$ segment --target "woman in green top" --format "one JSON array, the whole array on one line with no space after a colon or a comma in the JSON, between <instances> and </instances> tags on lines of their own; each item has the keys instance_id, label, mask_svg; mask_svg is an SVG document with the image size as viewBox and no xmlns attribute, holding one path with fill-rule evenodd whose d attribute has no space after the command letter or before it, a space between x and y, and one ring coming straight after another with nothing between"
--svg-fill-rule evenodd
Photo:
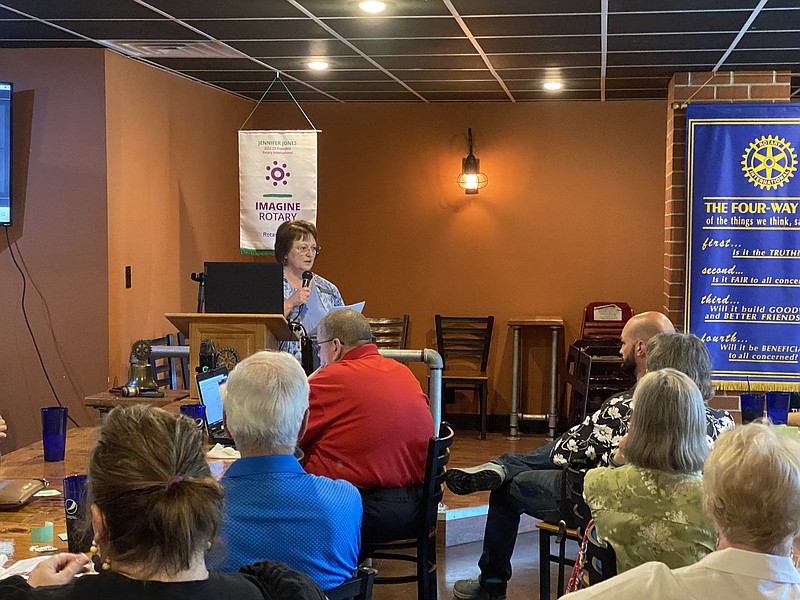
<instances>
[{"instance_id":1,"label":"woman in green top","mask_svg":"<svg viewBox=\"0 0 800 600\"><path fill-rule=\"evenodd\" d=\"M638 381L633 398L633 410L628 433L620 442L619 450L612 464L628 463L617 467L602 467L589 471L585 476L584 497L591 510L599 536L611 543L616 555L618 573L650 561L662 562L673 569L694 563L715 549L716 535L712 524L702 509L703 485L701 471L709 450L706 434L705 402L696 384L687 375L669 368L648 373Z\"/></svg>"}]
</instances>

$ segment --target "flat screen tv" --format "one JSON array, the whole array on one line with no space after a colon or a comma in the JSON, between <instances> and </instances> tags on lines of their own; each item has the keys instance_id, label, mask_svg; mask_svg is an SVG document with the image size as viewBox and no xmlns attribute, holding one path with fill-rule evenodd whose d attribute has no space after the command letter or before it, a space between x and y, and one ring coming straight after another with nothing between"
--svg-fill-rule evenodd
<instances>
[{"instance_id":1,"label":"flat screen tv","mask_svg":"<svg viewBox=\"0 0 800 600\"><path fill-rule=\"evenodd\" d=\"M250 263L243 262L205 262L205 313L214 313L283 314L283 265L276 262Z\"/></svg>"},{"instance_id":2,"label":"flat screen tv","mask_svg":"<svg viewBox=\"0 0 800 600\"><path fill-rule=\"evenodd\" d=\"M0 225L6 226L11 224L11 181L12 177L11 168L12 112L12 84L0 82Z\"/></svg>"}]
</instances>

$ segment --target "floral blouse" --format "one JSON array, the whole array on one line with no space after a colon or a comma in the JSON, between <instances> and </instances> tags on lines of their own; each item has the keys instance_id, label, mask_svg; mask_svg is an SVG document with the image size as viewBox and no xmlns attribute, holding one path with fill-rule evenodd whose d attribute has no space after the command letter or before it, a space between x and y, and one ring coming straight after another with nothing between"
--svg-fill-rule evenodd
<instances>
[{"instance_id":1,"label":"floral blouse","mask_svg":"<svg viewBox=\"0 0 800 600\"><path fill-rule=\"evenodd\" d=\"M565 433L556 443L551 454L551 460L557 466L564 467L568 466L577 469L590 469L600 466L609 466L609 460L618 446L620 438L627 433L632 410L631 406L634 388L611 397L603 403L599 410ZM708 445L713 446L713 442L723 431L733 428L735 424L729 413L724 410L716 410L706 407Z\"/></svg>"},{"instance_id":2,"label":"floral blouse","mask_svg":"<svg viewBox=\"0 0 800 600\"><path fill-rule=\"evenodd\" d=\"M703 483L701 473L678 474L626 465L619 468L600 467L587 472L584 483L584 497L591 510L599 537L610 542L616 556L618 573L651 561L661 562L673 569L693 564L716 548L716 535L713 525L702 509Z\"/></svg>"},{"instance_id":3,"label":"floral blouse","mask_svg":"<svg viewBox=\"0 0 800 600\"><path fill-rule=\"evenodd\" d=\"M322 304L326 311L330 311L331 307L344 306L342 297L337 287L332 283L326 279L314 273L312 280L312 284L318 287ZM280 342L280 349L294 355L300 362L302 354L300 342ZM301 310L300 306L291 309L287 318L288 321L300 320L307 309L304 305ZM288 299L297 289L293 288L284 275L283 282L283 294L284 300Z\"/></svg>"}]
</instances>

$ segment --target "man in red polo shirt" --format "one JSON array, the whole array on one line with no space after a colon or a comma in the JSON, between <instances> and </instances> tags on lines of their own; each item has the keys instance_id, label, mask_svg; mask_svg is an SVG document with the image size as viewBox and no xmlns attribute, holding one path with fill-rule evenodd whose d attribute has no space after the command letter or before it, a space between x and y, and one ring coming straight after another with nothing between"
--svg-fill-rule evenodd
<instances>
[{"instance_id":1,"label":"man in red polo shirt","mask_svg":"<svg viewBox=\"0 0 800 600\"><path fill-rule=\"evenodd\" d=\"M317 344L321 367L309 380L310 388L308 428L300 443L305 455L306 472L335 479L347 480L359 489L363 500L362 543L400 539L412 535L414 521L418 511L425 468L428 441L434 432L428 400L416 378L406 366L394 360L381 357L374 343L368 321L358 312L343 308L330 313L321 320L317 330Z\"/></svg>"}]
</instances>

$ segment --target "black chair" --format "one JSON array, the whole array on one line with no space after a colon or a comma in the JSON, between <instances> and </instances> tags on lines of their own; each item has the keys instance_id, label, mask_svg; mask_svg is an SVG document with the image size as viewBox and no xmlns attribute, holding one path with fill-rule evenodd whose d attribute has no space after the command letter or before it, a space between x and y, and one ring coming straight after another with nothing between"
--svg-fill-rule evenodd
<instances>
[{"instance_id":1,"label":"black chair","mask_svg":"<svg viewBox=\"0 0 800 600\"><path fill-rule=\"evenodd\" d=\"M599 538L595 527L593 523L587 530L587 541L584 567L588 576L589 584L592 585L613 577L617 574L616 558L613 548L609 542Z\"/></svg>"},{"instance_id":2,"label":"black chair","mask_svg":"<svg viewBox=\"0 0 800 600\"><path fill-rule=\"evenodd\" d=\"M436 314L435 319L438 350L442 357L444 365L442 373L443 411L446 403L453 403L455 390L474 390L479 393L480 411L480 439L486 439L487 425L488 379L487 368L493 327L494 317L449 317Z\"/></svg>"},{"instance_id":3,"label":"black chair","mask_svg":"<svg viewBox=\"0 0 800 600\"><path fill-rule=\"evenodd\" d=\"M191 384L189 370L189 356L185 356L178 359L180 369L182 385L180 389L189 390ZM189 340L183 333L179 332L177 338L179 346L190 346Z\"/></svg>"},{"instance_id":4,"label":"black chair","mask_svg":"<svg viewBox=\"0 0 800 600\"><path fill-rule=\"evenodd\" d=\"M564 385L562 389L562 407L568 406L565 410L568 416L568 426L570 427L580 422L589 414L595 410L610 396L628 389L634 384L632 376L622 371L622 361L619 355L620 342L614 339L598 340L578 339L570 346L564 371ZM567 383L569 387L569 395L567 395Z\"/></svg>"},{"instance_id":5,"label":"black chair","mask_svg":"<svg viewBox=\"0 0 800 600\"><path fill-rule=\"evenodd\" d=\"M378 348L401 349L406 349L409 321L409 315L405 314L399 317L379 317L367 318L369 323L373 338Z\"/></svg>"},{"instance_id":6,"label":"black chair","mask_svg":"<svg viewBox=\"0 0 800 600\"><path fill-rule=\"evenodd\" d=\"M365 544L362 550L362 556L377 559L399 560L416 563L416 575L383 577L378 574L375 579L375 584L395 584L417 582L418 600L437 600L437 577L436 536L439 504L443 495L443 484L445 477L445 467L449 461L450 446L452 445L454 434L449 424L442 423L438 437L432 437L429 442L426 463L426 472L417 524L417 536L413 538L382 543Z\"/></svg>"},{"instance_id":7,"label":"black chair","mask_svg":"<svg viewBox=\"0 0 800 600\"><path fill-rule=\"evenodd\" d=\"M324 592L329 600L371 600L372 596L372 590L376 574L376 570L366 567L359 567L354 577L344 582L338 586Z\"/></svg>"},{"instance_id":8,"label":"black chair","mask_svg":"<svg viewBox=\"0 0 800 600\"><path fill-rule=\"evenodd\" d=\"M535 523L539 534L540 600L550 600L551 588L550 567L553 562L558 565L557 588L557 598L564 594L564 586L567 566L574 566L576 560L566 556L566 544L569 539L580 545L585 530L591 518L589 510L582 497L584 473L567 467L563 472L560 506L560 519L558 523L543 521ZM553 538L558 545L558 554L551 553L551 542Z\"/></svg>"},{"instance_id":9,"label":"black chair","mask_svg":"<svg viewBox=\"0 0 800 600\"><path fill-rule=\"evenodd\" d=\"M153 378L156 382L159 388L177 389L177 382L176 359L170 358L158 358L151 356L149 360ZM174 334L168 334L159 338L149 340L151 346L171 346L175 345L175 338Z\"/></svg>"}]
</instances>

